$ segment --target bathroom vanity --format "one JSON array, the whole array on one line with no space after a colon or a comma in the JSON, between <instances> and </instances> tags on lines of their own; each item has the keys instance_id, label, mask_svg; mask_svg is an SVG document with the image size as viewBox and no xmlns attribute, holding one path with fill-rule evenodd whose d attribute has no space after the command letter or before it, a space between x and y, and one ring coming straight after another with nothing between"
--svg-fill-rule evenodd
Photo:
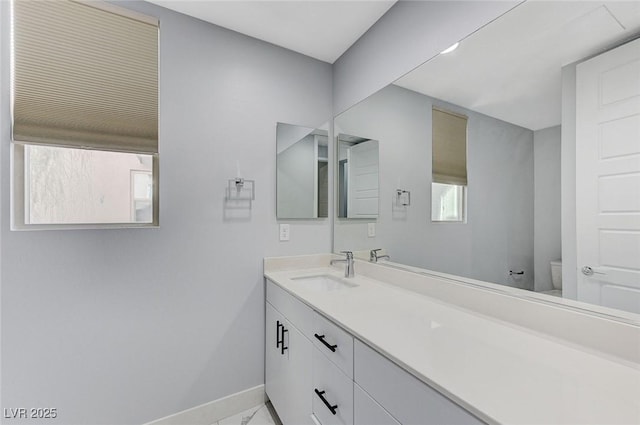
<instances>
[{"instance_id":1,"label":"bathroom vanity","mask_svg":"<svg viewBox=\"0 0 640 425\"><path fill-rule=\"evenodd\" d=\"M265 259L266 305L265 373L267 394L284 424L440 424L523 423L551 424L588 423L640 423L640 328L567 309L560 313L566 315L567 335L550 335L541 327L526 326L508 319L508 313L522 303L530 304L529 308L548 309L553 307L532 300L510 299L504 295L463 285L439 276L426 276L356 260L356 276L346 280L342 266L329 266L332 254ZM623 343L621 347L596 347L581 340L579 327L582 320L601 320L600 332L611 333Z\"/></svg>"}]
</instances>

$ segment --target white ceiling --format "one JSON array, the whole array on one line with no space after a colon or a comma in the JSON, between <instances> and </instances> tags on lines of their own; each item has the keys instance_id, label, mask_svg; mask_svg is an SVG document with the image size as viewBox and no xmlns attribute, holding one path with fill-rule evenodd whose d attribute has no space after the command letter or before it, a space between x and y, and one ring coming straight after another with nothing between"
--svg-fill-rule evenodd
<instances>
[{"instance_id":1,"label":"white ceiling","mask_svg":"<svg viewBox=\"0 0 640 425\"><path fill-rule=\"evenodd\" d=\"M395 84L529 129L536 130L561 124L561 66L599 53L640 32L640 1L527 1L461 42L457 50L448 54L440 55L398 80Z\"/></svg>"},{"instance_id":2,"label":"white ceiling","mask_svg":"<svg viewBox=\"0 0 640 425\"><path fill-rule=\"evenodd\" d=\"M332 64L393 5L396 1L380 0L335 1L323 0L272 1L266 0L259 1L179 0L147 0L153 3L271 43Z\"/></svg>"}]
</instances>

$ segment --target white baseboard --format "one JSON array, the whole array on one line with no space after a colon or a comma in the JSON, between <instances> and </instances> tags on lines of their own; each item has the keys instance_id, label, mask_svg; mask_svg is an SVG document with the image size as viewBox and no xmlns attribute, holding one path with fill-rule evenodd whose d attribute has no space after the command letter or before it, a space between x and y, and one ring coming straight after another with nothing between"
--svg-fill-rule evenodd
<instances>
[{"instance_id":1,"label":"white baseboard","mask_svg":"<svg viewBox=\"0 0 640 425\"><path fill-rule=\"evenodd\" d=\"M144 425L210 425L222 419L239 413L250 408L261 404L266 401L265 387L263 384L252 388L182 411L166 417L149 422Z\"/></svg>"}]
</instances>

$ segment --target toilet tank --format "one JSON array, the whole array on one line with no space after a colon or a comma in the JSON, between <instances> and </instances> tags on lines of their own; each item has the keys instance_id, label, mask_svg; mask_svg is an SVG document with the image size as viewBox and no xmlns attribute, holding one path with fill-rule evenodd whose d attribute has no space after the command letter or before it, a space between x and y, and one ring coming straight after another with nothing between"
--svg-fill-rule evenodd
<instances>
[{"instance_id":1,"label":"toilet tank","mask_svg":"<svg viewBox=\"0 0 640 425\"><path fill-rule=\"evenodd\" d=\"M552 282L554 289L562 289L562 262L559 258L559 260L555 260L550 262L551 268L551 272Z\"/></svg>"}]
</instances>

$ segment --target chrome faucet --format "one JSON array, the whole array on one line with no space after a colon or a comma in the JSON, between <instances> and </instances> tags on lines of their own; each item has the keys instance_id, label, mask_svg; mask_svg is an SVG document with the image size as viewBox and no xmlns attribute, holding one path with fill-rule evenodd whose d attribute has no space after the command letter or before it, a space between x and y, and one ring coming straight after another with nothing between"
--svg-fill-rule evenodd
<instances>
[{"instance_id":1,"label":"chrome faucet","mask_svg":"<svg viewBox=\"0 0 640 425\"><path fill-rule=\"evenodd\" d=\"M376 263L378 260L379 259L383 258L390 259L390 256L388 255L378 255L378 252L382 250L383 249L374 249L370 251L370 262L372 262Z\"/></svg>"},{"instance_id":2,"label":"chrome faucet","mask_svg":"<svg viewBox=\"0 0 640 425\"><path fill-rule=\"evenodd\" d=\"M342 251L340 252L346 254L346 258L338 260L338 259L331 260L330 263L332 265L336 263L340 263L345 262L345 277L350 278L354 277L354 259L352 251Z\"/></svg>"}]
</instances>

